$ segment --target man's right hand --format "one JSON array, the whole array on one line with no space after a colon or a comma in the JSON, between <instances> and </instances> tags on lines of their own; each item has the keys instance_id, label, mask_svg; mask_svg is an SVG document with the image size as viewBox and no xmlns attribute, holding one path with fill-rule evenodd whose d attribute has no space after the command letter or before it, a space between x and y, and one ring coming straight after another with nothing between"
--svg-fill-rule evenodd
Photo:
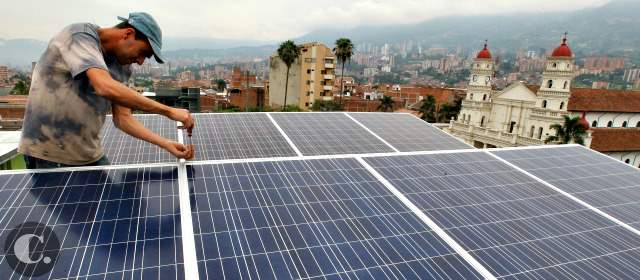
<instances>
[{"instance_id":1,"label":"man's right hand","mask_svg":"<svg viewBox=\"0 0 640 280\"><path fill-rule=\"evenodd\" d=\"M178 158L190 160L194 157L194 149L192 145L185 145L177 142L171 141L166 141L162 147L163 148Z\"/></svg>"},{"instance_id":2,"label":"man's right hand","mask_svg":"<svg viewBox=\"0 0 640 280\"><path fill-rule=\"evenodd\" d=\"M183 129L187 129L188 135L190 137L192 136L192 132L195 124L194 120L190 114L188 110L184 109L171 108L168 115L166 116L173 120L182 122L183 126Z\"/></svg>"}]
</instances>

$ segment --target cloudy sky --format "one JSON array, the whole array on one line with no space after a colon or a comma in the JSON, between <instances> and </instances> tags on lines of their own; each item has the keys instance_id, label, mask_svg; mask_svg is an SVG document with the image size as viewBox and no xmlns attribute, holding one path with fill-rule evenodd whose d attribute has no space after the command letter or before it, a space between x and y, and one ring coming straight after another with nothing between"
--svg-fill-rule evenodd
<instances>
[{"instance_id":1,"label":"cloudy sky","mask_svg":"<svg viewBox=\"0 0 640 280\"><path fill-rule=\"evenodd\" d=\"M153 15L162 27L164 36L177 37L200 37L234 39L246 39L264 41L276 41L297 37L314 30L324 28L335 28L420 22L435 17L453 15L501 14L499 13L567 11L604 4L610 0L328 0L320 1L298 0L142 0L135 1L113 0L56 0L52 1L34 0L1 0L0 8L0 38L8 39L17 38L31 38L46 40L67 24L78 22L92 22L102 26L110 26L116 24L116 16L123 16L132 11L145 11Z\"/></svg>"}]
</instances>

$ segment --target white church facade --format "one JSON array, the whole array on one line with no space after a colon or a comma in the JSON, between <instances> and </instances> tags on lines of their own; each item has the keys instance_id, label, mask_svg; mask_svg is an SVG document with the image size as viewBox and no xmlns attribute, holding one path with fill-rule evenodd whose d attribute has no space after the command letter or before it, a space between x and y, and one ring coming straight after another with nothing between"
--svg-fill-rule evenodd
<instances>
[{"instance_id":1,"label":"white church facade","mask_svg":"<svg viewBox=\"0 0 640 280\"><path fill-rule=\"evenodd\" d=\"M515 82L502 90L495 90L492 84L495 70L495 65L487 45L480 51L473 62L467 95L462 103L462 107L457 120L452 120L447 130L453 135L478 148L543 145L548 135L555 135L555 130L549 128L554 124L564 124L563 115L580 116L584 125L589 127L584 145L599 151L640 168L640 92L615 90L595 90L570 87L574 76L575 59L564 37L560 45L548 57L540 85L527 85L521 82Z\"/></svg>"}]
</instances>

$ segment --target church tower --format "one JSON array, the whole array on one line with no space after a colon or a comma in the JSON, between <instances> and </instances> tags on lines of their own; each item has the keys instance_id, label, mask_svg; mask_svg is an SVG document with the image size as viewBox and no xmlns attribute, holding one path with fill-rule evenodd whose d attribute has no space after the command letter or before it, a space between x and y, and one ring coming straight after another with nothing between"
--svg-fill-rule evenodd
<instances>
[{"instance_id":1,"label":"church tower","mask_svg":"<svg viewBox=\"0 0 640 280\"><path fill-rule=\"evenodd\" d=\"M538 108L566 111L566 106L570 92L574 68L574 58L571 50L567 44L567 33L564 34L561 45L554 49L551 56L547 57L546 67L542 75L542 79L540 88L538 92L538 104L536 104Z\"/></svg>"}]
</instances>

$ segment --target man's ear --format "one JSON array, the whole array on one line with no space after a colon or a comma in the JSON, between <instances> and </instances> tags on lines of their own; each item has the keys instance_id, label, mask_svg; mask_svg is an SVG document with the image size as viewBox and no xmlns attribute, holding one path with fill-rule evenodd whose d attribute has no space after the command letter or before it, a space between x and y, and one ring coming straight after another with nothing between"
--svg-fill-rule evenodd
<instances>
[{"instance_id":1,"label":"man's ear","mask_svg":"<svg viewBox=\"0 0 640 280\"><path fill-rule=\"evenodd\" d=\"M135 38L135 29L131 28L126 28L124 29L123 30L123 39L125 40Z\"/></svg>"}]
</instances>

